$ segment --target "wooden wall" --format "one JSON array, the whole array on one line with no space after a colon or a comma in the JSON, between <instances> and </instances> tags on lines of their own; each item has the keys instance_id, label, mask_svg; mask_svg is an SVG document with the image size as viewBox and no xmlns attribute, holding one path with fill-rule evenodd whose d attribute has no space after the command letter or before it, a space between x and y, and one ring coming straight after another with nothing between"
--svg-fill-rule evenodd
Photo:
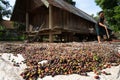
<instances>
[{"instance_id":1,"label":"wooden wall","mask_svg":"<svg viewBox=\"0 0 120 80\"><path fill-rule=\"evenodd\" d=\"M53 9L52 15L53 19L53 27L51 28L60 28L68 30L79 33L89 33L89 27L94 27L94 23L88 21L84 19L69 12L56 7L52 7ZM44 28L49 28L49 10L48 10L49 8L44 7L46 6L41 6L41 7L36 9L32 12L30 14L30 24L32 24L34 26L40 26L44 23L43 29Z\"/></svg>"},{"instance_id":2,"label":"wooden wall","mask_svg":"<svg viewBox=\"0 0 120 80\"><path fill-rule=\"evenodd\" d=\"M43 27L44 28L48 28L49 26L49 15L48 8L44 7L46 6L41 6L41 7L34 10L34 12L31 12L30 15L30 24L34 26L35 27L39 27L43 24L44 24Z\"/></svg>"},{"instance_id":3,"label":"wooden wall","mask_svg":"<svg viewBox=\"0 0 120 80\"><path fill-rule=\"evenodd\" d=\"M82 18L71 13L64 10L58 9L60 8L53 7L53 12L54 10L53 15L53 27L57 27L66 29L75 31L81 33L88 33L89 31L88 27L89 28L90 27L94 27L94 23L88 21Z\"/></svg>"}]
</instances>

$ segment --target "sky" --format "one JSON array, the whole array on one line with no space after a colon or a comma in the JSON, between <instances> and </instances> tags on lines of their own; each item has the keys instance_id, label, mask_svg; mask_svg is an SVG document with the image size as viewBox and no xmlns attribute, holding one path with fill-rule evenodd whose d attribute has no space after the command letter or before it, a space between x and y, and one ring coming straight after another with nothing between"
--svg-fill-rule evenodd
<instances>
[{"instance_id":1,"label":"sky","mask_svg":"<svg viewBox=\"0 0 120 80\"><path fill-rule=\"evenodd\" d=\"M72 0L76 2L76 7L80 9L90 15L94 14L96 16L98 12L102 10L99 6L96 5L95 0ZM7 0L10 2L11 6L14 6L15 0Z\"/></svg>"},{"instance_id":2,"label":"sky","mask_svg":"<svg viewBox=\"0 0 120 80\"><path fill-rule=\"evenodd\" d=\"M102 10L99 6L96 5L95 0L72 0L76 2L76 7L89 14L90 16L91 14L98 15L96 14Z\"/></svg>"}]
</instances>

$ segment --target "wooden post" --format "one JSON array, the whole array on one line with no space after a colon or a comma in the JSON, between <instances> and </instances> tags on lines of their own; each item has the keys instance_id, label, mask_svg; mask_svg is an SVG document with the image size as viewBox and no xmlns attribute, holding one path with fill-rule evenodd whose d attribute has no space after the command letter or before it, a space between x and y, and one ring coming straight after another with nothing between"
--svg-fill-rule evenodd
<instances>
[{"instance_id":1,"label":"wooden post","mask_svg":"<svg viewBox=\"0 0 120 80\"><path fill-rule=\"evenodd\" d=\"M29 25L29 31L32 32L33 26L31 25Z\"/></svg>"},{"instance_id":2,"label":"wooden post","mask_svg":"<svg viewBox=\"0 0 120 80\"><path fill-rule=\"evenodd\" d=\"M52 16L52 7L53 6L49 5L49 30L50 28L49 37L49 42L53 42L53 35L51 30L52 30L53 23Z\"/></svg>"},{"instance_id":3,"label":"wooden post","mask_svg":"<svg viewBox=\"0 0 120 80\"><path fill-rule=\"evenodd\" d=\"M29 30L29 15L27 11L26 13L26 32L30 31Z\"/></svg>"}]
</instances>

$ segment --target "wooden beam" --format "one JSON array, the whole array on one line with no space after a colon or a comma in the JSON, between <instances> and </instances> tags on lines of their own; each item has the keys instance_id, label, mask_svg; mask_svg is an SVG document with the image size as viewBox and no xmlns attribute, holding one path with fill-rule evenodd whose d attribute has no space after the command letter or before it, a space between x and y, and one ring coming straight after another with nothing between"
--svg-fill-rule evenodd
<instances>
[{"instance_id":1,"label":"wooden beam","mask_svg":"<svg viewBox=\"0 0 120 80\"><path fill-rule=\"evenodd\" d=\"M33 26L31 25L29 25L29 31L32 32Z\"/></svg>"},{"instance_id":2,"label":"wooden beam","mask_svg":"<svg viewBox=\"0 0 120 80\"><path fill-rule=\"evenodd\" d=\"M30 31L29 30L29 15L28 11L29 7L29 2L30 1L26 0L26 15L25 13L26 17L26 32Z\"/></svg>"},{"instance_id":3,"label":"wooden beam","mask_svg":"<svg viewBox=\"0 0 120 80\"><path fill-rule=\"evenodd\" d=\"M29 30L29 15L27 11L26 13L26 32L30 31Z\"/></svg>"},{"instance_id":4,"label":"wooden beam","mask_svg":"<svg viewBox=\"0 0 120 80\"><path fill-rule=\"evenodd\" d=\"M53 21L52 18L52 6L50 4L49 9L49 29L52 29L52 24L53 26L52 21Z\"/></svg>"},{"instance_id":5,"label":"wooden beam","mask_svg":"<svg viewBox=\"0 0 120 80\"><path fill-rule=\"evenodd\" d=\"M41 31L40 33L39 31L39 35L49 35L49 32L51 31ZM60 30L56 30L58 31L53 31L50 33L55 34L61 34L63 32ZM38 31L30 31L32 32L28 32L28 34L35 35L37 32L38 34Z\"/></svg>"},{"instance_id":6,"label":"wooden beam","mask_svg":"<svg viewBox=\"0 0 120 80\"><path fill-rule=\"evenodd\" d=\"M49 42L53 42L53 38L52 31L51 32L53 24L52 15L52 5L49 5L49 30L50 28L49 37Z\"/></svg>"}]
</instances>

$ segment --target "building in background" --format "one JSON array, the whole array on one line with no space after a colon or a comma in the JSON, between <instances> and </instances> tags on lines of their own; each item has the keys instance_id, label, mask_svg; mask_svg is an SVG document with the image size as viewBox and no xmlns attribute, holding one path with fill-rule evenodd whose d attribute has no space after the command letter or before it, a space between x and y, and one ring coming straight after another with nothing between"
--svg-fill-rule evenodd
<instances>
[{"instance_id":1,"label":"building in background","mask_svg":"<svg viewBox=\"0 0 120 80\"><path fill-rule=\"evenodd\" d=\"M95 27L96 22L91 16L84 12L72 5L62 0L16 0L15 6L13 12L11 19L13 21L21 22L26 24L26 31L28 38L30 38L30 36L33 41L36 39L40 39L40 41L44 41L45 39L45 37L47 37L49 42L60 41L66 42L77 41L84 39L93 38L93 36L96 37Z\"/></svg>"}]
</instances>

